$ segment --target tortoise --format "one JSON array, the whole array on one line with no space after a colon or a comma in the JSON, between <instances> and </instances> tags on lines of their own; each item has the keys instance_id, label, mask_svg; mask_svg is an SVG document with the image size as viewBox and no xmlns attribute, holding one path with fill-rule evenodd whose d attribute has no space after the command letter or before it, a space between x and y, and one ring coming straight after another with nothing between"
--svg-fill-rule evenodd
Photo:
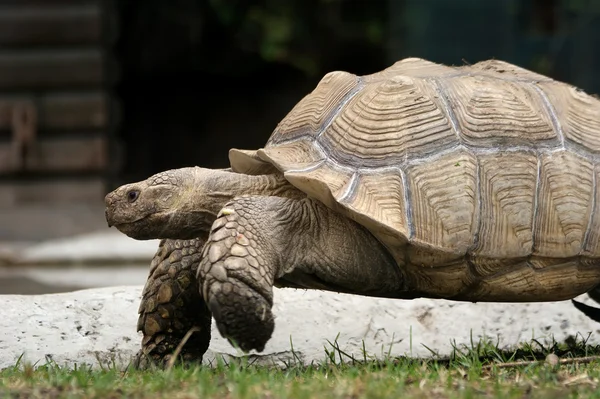
<instances>
[{"instance_id":1,"label":"tortoise","mask_svg":"<svg viewBox=\"0 0 600 399\"><path fill-rule=\"evenodd\" d=\"M211 314L221 334L244 351L262 351L274 330L272 286L326 290L369 296L404 299L423 297L465 301L527 302L567 300L597 288L600 280L600 100L570 85L496 59L455 67L408 57L377 73L360 77L340 70L326 74L311 93L305 96L275 128L263 149L251 150L231 149L229 169L182 168L159 173L141 182L123 185L105 196L107 224L136 239L162 238L142 294L138 328L144 334L139 358L160 362L168 360L185 335L194 331L181 352L184 359L201 359L209 344Z\"/></svg>"}]
</instances>

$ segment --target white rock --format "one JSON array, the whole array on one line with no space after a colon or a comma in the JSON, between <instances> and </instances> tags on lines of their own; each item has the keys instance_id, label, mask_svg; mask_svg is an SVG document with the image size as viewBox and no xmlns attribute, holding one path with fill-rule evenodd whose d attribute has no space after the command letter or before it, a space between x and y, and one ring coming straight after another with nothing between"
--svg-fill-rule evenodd
<instances>
[{"instance_id":1,"label":"white rock","mask_svg":"<svg viewBox=\"0 0 600 399\"><path fill-rule=\"evenodd\" d=\"M500 303L469 303L422 299L410 301L380 299L324 292L285 289L275 291L276 329L264 352L253 356L252 360L262 363L283 365L294 361L294 357L305 363L320 362L325 359L325 349L331 350L330 342L336 341L342 351L359 359L363 359L363 341L369 357L383 358L388 354L395 356L431 357L429 348L442 356L450 356L454 345L470 345L472 339L476 342L485 337L499 342L501 347L511 347L535 338L542 342L551 340L552 335L559 342L570 336L591 334L588 343L600 343L600 325L588 319L568 302L512 304ZM22 354L23 360L43 365L48 358L60 365L72 366L78 364L126 366L140 346L140 336L136 331L137 311L141 289L140 285L85 290L62 294L28 296L10 295L0 296L0 307L2 314L0 321L0 368L11 367ZM218 354L239 355L218 333L213 326L213 339L204 361L211 364ZM582 296L581 301L591 303L586 297ZM293 341L294 355L289 342Z\"/></svg>"}]
</instances>

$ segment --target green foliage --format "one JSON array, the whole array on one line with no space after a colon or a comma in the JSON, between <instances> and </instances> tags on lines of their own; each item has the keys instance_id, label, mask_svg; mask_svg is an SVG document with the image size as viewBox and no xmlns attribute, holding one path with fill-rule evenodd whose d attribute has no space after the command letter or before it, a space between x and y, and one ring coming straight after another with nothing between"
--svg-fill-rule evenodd
<instances>
[{"instance_id":1,"label":"green foliage","mask_svg":"<svg viewBox=\"0 0 600 399\"><path fill-rule=\"evenodd\" d=\"M13 367L0 372L0 397L41 398L51 397L146 398L193 398L311 398L318 397L341 398L470 398L474 397L533 398L599 398L600 361L589 357L600 355L600 347L587 345L586 340L581 338L563 344L553 343L548 347L534 340L513 351L502 351L491 341L472 342L469 346L456 347L451 358L441 359L434 355L430 360L388 357L381 361L370 360L366 352L358 360L343 352L335 340L328 345L324 362L304 367L297 358L284 369L255 365L247 358L230 361L221 360L211 367L175 367L167 371L158 370L142 371L131 370L121 371L114 368L95 370L85 367L68 370L52 362L36 367L19 362ZM558 355L565 364L549 364L543 360L550 353Z\"/></svg>"},{"instance_id":2,"label":"green foliage","mask_svg":"<svg viewBox=\"0 0 600 399\"><path fill-rule=\"evenodd\" d=\"M330 52L336 53L335 46L355 42L383 48L384 40L385 21L382 16L385 10L386 3L381 1L361 2L342 0L259 0L253 1L209 0L211 6L221 22L231 33L240 47L248 51L259 53L264 60L270 62L274 61L291 64L310 75L321 74Z\"/></svg>"},{"instance_id":3,"label":"green foliage","mask_svg":"<svg viewBox=\"0 0 600 399\"><path fill-rule=\"evenodd\" d=\"M586 15L591 14L600 14L600 3L596 0L570 0L561 2L561 5L568 11L577 14L582 14Z\"/></svg>"}]
</instances>

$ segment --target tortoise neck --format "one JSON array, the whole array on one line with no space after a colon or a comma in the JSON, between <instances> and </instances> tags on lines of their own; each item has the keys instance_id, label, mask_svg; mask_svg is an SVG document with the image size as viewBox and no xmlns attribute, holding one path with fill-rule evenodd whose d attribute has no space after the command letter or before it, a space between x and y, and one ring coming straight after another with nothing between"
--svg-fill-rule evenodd
<instances>
[{"instance_id":1,"label":"tortoise neck","mask_svg":"<svg viewBox=\"0 0 600 399\"><path fill-rule=\"evenodd\" d=\"M208 181L203 177L198 186L203 187L207 195L210 199L209 203L215 207L211 210L217 213L228 202L234 198L244 195L259 196L274 196L292 198L298 198L305 195L294 187L280 174L250 175L234 172L228 169L212 170L211 177Z\"/></svg>"}]
</instances>

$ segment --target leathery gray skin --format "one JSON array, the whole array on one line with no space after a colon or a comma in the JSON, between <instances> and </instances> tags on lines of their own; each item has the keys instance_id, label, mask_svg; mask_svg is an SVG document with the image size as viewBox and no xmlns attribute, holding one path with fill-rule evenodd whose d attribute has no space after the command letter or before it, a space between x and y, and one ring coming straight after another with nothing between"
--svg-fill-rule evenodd
<instances>
[{"instance_id":1,"label":"leathery gray skin","mask_svg":"<svg viewBox=\"0 0 600 399\"><path fill-rule=\"evenodd\" d=\"M190 328L196 326L200 331L199 338L186 344L182 353L183 357L201 358L210 341L210 313L214 317L219 331L224 337L244 351L255 350L262 351L273 332L273 286L318 289L382 297L400 297L406 290L402 272L384 246L363 227L312 199L292 186L280 175L244 175L225 170L214 170L199 168L183 168L160 173L140 182L122 186L106 196L106 217L109 225L136 239L164 239L153 262L140 307L139 329L144 335L140 356L158 362L165 361Z\"/></svg>"}]
</instances>

